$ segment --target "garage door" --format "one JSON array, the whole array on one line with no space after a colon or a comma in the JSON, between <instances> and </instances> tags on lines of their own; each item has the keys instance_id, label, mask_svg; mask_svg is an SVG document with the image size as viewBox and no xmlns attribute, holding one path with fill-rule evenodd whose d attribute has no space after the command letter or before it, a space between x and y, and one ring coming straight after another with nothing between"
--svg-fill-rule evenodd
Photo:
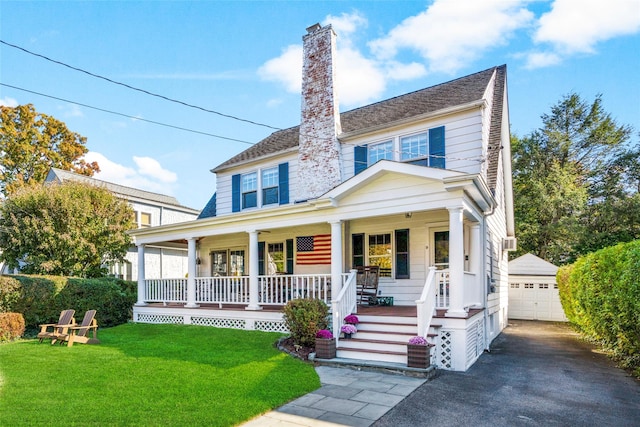
<instances>
[{"instance_id":1,"label":"garage door","mask_svg":"<svg viewBox=\"0 0 640 427\"><path fill-rule=\"evenodd\" d=\"M559 296L558 288L556 284L542 283L511 283L509 291L509 317L515 319L532 320L563 321L567 320L562 309Z\"/></svg>"}]
</instances>

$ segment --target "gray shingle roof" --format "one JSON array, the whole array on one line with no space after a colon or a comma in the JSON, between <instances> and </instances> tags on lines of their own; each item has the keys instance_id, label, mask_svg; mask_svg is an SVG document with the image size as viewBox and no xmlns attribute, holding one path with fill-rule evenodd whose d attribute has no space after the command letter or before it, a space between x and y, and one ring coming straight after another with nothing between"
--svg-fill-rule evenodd
<instances>
[{"instance_id":1,"label":"gray shingle roof","mask_svg":"<svg viewBox=\"0 0 640 427\"><path fill-rule=\"evenodd\" d=\"M342 113L341 118L342 131L346 133L361 131L371 128L389 124L443 109L472 102L481 99L495 70L506 66L492 68L434 86L392 98ZM213 173L229 167L266 156L290 150L298 146L299 140L299 126L289 128L275 132L256 144L214 168Z\"/></svg>"},{"instance_id":2,"label":"gray shingle roof","mask_svg":"<svg viewBox=\"0 0 640 427\"><path fill-rule=\"evenodd\" d=\"M506 64L496 68L496 77L493 98L493 102L489 135L487 159L487 185L495 191L500 160L501 148L503 109L503 104L506 81Z\"/></svg>"},{"instance_id":3,"label":"gray shingle roof","mask_svg":"<svg viewBox=\"0 0 640 427\"><path fill-rule=\"evenodd\" d=\"M197 213L198 210L181 205L175 197L133 188L100 180L87 176L56 168L51 168L47 176L46 181L51 181L56 180L60 182L67 180L79 181L106 188L113 193L128 198L144 199L153 202L177 207Z\"/></svg>"}]
</instances>

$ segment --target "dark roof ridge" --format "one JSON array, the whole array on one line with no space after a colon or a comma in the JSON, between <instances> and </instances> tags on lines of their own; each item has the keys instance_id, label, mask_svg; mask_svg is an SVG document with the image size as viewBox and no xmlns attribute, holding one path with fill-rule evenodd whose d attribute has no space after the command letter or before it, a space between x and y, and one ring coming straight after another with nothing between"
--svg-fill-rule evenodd
<instances>
[{"instance_id":1,"label":"dark roof ridge","mask_svg":"<svg viewBox=\"0 0 640 427\"><path fill-rule=\"evenodd\" d=\"M375 106L375 105L383 103L414 94L424 91L436 88L443 85L451 84L459 80L466 79L473 77L473 76L492 71L500 67L506 66L504 64L500 66L495 66L470 74L458 77L451 80L409 92L374 102L374 103L369 104L354 108L340 113L341 115L353 112L362 109Z\"/></svg>"}]
</instances>

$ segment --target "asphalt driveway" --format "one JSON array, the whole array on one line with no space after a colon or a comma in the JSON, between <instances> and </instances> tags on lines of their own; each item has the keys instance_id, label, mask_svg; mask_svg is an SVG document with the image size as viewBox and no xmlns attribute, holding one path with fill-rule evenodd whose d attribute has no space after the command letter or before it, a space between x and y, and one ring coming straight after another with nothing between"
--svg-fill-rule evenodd
<instances>
[{"instance_id":1,"label":"asphalt driveway","mask_svg":"<svg viewBox=\"0 0 640 427\"><path fill-rule=\"evenodd\" d=\"M425 383L376 422L376 427L456 426L640 426L640 382L631 377L590 345L579 340L577 335L567 325L549 322L511 321L509 325L493 343L490 353L483 354L473 367L464 373L441 371L436 378Z\"/></svg>"}]
</instances>

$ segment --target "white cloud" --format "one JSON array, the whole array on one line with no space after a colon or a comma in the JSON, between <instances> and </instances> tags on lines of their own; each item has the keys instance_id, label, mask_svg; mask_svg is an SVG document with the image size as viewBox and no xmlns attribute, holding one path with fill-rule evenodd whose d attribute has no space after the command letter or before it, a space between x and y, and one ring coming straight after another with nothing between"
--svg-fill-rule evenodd
<instances>
[{"instance_id":1,"label":"white cloud","mask_svg":"<svg viewBox=\"0 0 640 427\"><path fill-rule=\"evenodd\" d=\"M158 161L150 157L140 157L134 156L133 159L138 167L138 173L142 175L148 176L155 179L165 183L172 183L176 181L177 177L176 173L167 170L162 167Z\"/></svg>"},{"instance_id":2,"label":"white cloud","mask_svg":"<svg viewBox=\"0 0 640 427\"><path fill-rule=\"evenodd\" d=\"M84 157L85 161L90 162L97 162L100 168L100 172L92 176L97 179L134 188L163 194L172 195L174 187L172 184L177 181L177 177L175 173L167 171L160 166L159 162L149 157L133 157L133 161L136 163L137 169L114 162L109 159L101 153L90 151Z\"/></svg>"},{"instance_id":3,"label":"white cloud","mask_svg":"<svg viewBox=\"0 0 640 427\"><path fill-rule=\"evenodd\" d=\"M525 68L530 69L542 68L545 67L559 64L562 61L559 55L553 52L531 52L526 55L526 61Z\"/></svg>"},{"instance_id":4,"label":"white cloud","mask_svg":"<svg viewBox=\"0 0 640 427\"><path fill-rule=\"evenodd\" d=\"M423 12L406 19L391 31L388 36L372 41L370 47L380 60L388 60L394 58L401 49L410 49L418 52L429 64L429 70L435 72L454 73L479 57L484 52L496 46L505 44L507 40L516 30L530 25L533 18L533 13L520 5L525 2L519 1L489 0L485 1L467 0L437 0Z\"/></svg>"},{"instance_id":5,"label":"white cloud","mask_svg":"<svg viewBox=\"0 0 640 427\"><path fill-rule=\"evenodd\" d=\"M63 107L63 115L68 118L71 117L82 117L84 116L83 112L79 106L75 104L71 104L66 107Z\"/></svg>"},{"instance_id":6,"label":"white cloud","mask_svg":"<svg viewBox=\"0 0 640 427\"><path fill-rule=\"evenodd\" d=\"M323 22L323 25L331 25L335 33L343 40L350 42L352 34L356 33L361 28L366 28L368 21L360 12L354 11L352 14L344 13L339 16L328 15Z\"/></svg>"},{"instance_id":7,"label":"white cloud","mask_svg":"<svg viewBox=\"0 0 640 427\"><path fill-rule=\"evenodd\" d=\"M366 26L367 21L361 14L355 12L334 17L330 15L323 21L323 25L331 24L337 35L337 52L336 65L339 70L337 77L338 94L340 105L351 106L363 103L379 97L386 87L385 72L376 61L367 58L359 51L352 46L351 36L356 33L359 28ZM268 60L258 71L259 76L265 80L274 81L282 84L289 93L300 94L302 80L303 50L302 45L291 45L284 49L281 56Z\"/></svg>"},{"instance_id":8,"label":"white cloud","mask_svg":"<svg viewBox=\"0 0 640 427\"><path fill-rule=\"evenodd\" d=\"M258 75L262 78L269 81L275 81L283 84L288 92L295 93L300 93L302 78L301 73L303 61L303 51L301 45L289 45L280 56L269 60L258 69Z\"/></svg>"},{"instance_id":9,"label":"white cloud","mask_svg":"<svg viewBox=\"0 0 640 427\"><path fill-rule=\"evenodd\" d=\"M404 64L399 62L393 61L389 61L386 66L387 67L386 74L389 79L398 80L411 80L419 78L425 76L427 73L426 67L422 64L414 62L408 64Z\"/></svg>"},{"instance_id":10,"label":"white cloud","mask_svg":"<svg viewBox=\"0 0 640 427\"><path fill-rule=\"evenodd\" d=\"M539 21L539 26L534 36L534 41L538 43L551 43L558 52L563 54L582 53L594 53L596 43L620 36L632 34L640 32L640 3L632 0L582 0L578 2L574 0L557 0L553 3L551 11L542 15Z\"/></svg>"},{"instance_id":11,"label":"white cloud","mask_svg":"<svg viewBox=\"0 0 640 427\"><path fill-rule=\"evenodd\" d=\"M17 101L17 100L14 99L9 97L4 97L6 98L0 98L0 106L2 106L14 108L18 106L19 105Z\"/></svg>"}]
</instances>

